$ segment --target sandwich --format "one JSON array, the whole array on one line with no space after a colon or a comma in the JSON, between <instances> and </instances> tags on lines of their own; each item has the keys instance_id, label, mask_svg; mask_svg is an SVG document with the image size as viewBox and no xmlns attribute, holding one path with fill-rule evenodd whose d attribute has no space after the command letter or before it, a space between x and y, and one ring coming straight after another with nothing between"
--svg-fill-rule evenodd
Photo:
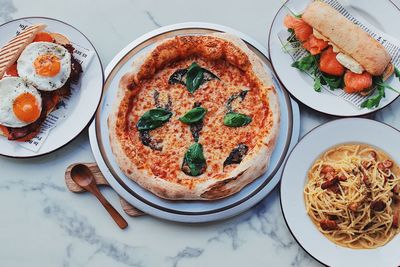
<instances>
[{"instance_id":1,"label":"sandwich","mask_svg":"<svg viewBox=\"0 0 400 267\"><path fill-rule=\"evenodd\" d=\"M379 105L380 99L384 97L384 88L387 87L383 81L390 77L396 69L391 62L391 57L385 47L366 32L358 26L346 18L331 6L323 2L316 1L309 4L301 16L295 15L287 15L284 20L284 24L296 39L310 54L291 65L303 71L308 71L312 70L316 73L314 88L317 92L321 89L321 84L327 85L332 89L342 88L347 93L352 94L371 95L373 89L376 87L380 88L379 95L364 102L361 106L371 108Z\"/></svg>"}]
</instances>

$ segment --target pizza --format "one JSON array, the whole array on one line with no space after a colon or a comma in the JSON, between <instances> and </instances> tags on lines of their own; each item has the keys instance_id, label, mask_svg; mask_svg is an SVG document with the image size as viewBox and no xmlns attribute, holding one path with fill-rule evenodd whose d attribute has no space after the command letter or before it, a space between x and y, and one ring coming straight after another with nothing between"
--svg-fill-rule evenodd
<instances>
[{"instance_id":1,"label":"pizza","mask_svg":"<svg viewBox=\"0 0 400 267\"><path fill-rule=\"evenodd\" d=\"M226 33L217 33L208 35L178 36L161 41L151 51L134 61L131 71L127 73L120 79L118 93L108 120L110 144L117 163L124 174L141 186L159 197L174 200L214 200L229 196L237 192L260 176L267 170L279 131L280 113L277 93L259 58L251 51L241 39Z\"/></svg>"}]
</instances>

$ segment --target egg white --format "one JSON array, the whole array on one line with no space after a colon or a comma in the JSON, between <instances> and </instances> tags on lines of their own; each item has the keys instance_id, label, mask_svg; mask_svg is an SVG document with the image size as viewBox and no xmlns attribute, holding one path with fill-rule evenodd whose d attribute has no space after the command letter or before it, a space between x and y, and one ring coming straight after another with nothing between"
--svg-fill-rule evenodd
<instances>
[{"instance_id":1,"label":"egg white","mask_svg":"<svg viewBox=\"0 0 400 267\"><path fill-rule=\"evenodd\" d=\"M25 82L22 78L16 77L6 77L0 80L0 125L9 127L18 128L31 124L22 121L17 118L13 111L13 104L16 98L20 95L24 93L29 93L34 96L41 111L42 107L42 100L39 92L32 86Z\"/></svg>"},{"instance_id":2,"label":"egg white","mask_svg":"<svg viewBox=\"0 0 400 267\"><path fill-rule=\"evenodd\" d=\"M26 80L30 83L34 85L37 89L45 91L51 91L56 90L62 87L67 81L70 75L71 71L71 55L66 48L60 45L54 43L46 42L35 42L28 45L21 54L17 62L17 68L19 76ZM38 56L46 54L51 54L57 56L59 59L61 64L61 68L59 73L53 77L47 77L37 74L33 64Z\"/></svg>"}]
</instances>

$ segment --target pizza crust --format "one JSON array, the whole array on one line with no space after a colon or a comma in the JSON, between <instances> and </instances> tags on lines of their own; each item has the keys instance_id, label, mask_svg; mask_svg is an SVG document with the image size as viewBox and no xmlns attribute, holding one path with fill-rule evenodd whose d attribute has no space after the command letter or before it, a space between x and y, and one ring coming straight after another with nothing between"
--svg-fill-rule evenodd
<instances>
[{"instance_id":1,"label":"pizza crust","mask_svg":"<svg viewBox=\"0 0 400 267\"><path fill-rule=\"evenodd\" d=\"M232 35L224 33L216 33L211 35L193 36L181 36L168 39L161 42L151 51L134 62L132 66L132 71L122 76L113 109L108 119L110 144L116 160L122 171L131 179L147 190L162 198L174 200L212 200L227 197L237 192L263 174L269 166L269 161L275 145L279 130L280 119L279 100L271 79L265 70L261 61L246 45L242 40ZM269 106L269 130L267 135L261 140L257 144L245 157L242 162L222 179L209 179L197 184L192 188L157 177L147 170L140 169L133 163L125 152L124 145L120 140L118 133L118 129L123 126L118 118L125 115L121 112L127 108L123 100L127 93L133 96L139 92L137 86L141 80L149 78L169 63L193 55L201 56L212 60L223 59L244 71L249 71L253 73L258 81L260 87L268 100Z\"/></svg>"}]
</instances>

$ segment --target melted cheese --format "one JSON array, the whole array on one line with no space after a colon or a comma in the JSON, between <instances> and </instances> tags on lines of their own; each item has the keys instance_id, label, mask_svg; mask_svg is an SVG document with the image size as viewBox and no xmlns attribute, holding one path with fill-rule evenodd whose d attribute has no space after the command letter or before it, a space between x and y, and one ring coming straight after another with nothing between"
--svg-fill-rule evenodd
<instances>
[{"instance_id":1,"label":"melted cheese","mask_svg":"<svg viewBox=\"0 0 400 267\"><path fill-rule=\"evenodd\" d=\"M358 74L362 74L364 70L364 68L355 60L351 57L347 55L342 53L338 53L336 57L336 58L339 62L341 64L346 68L353 72Z\"/></svg>"},{"instance_id":2,"label":"melted cheese","mask_svg":"<svg viewBox=\"0 0 400 267\"><path fill-rule=\"evenodd\" d=\"M319 32L317 30L313 29L313 34L316 38L321 39L325 41L328 41L329 43L329 40Z\"/></svg>"},{"instance_id":3,"label":"melted cheese","mask_svg":"<svg viewBox=\"0 0 400 267\"><path fill-rule=\"evenodd\" d=\"M128 134L134 148L130 156L139 169L146 169L159 178L184 185L190 188L195 184L210 178L223 178L238 165L229 165L223 169L223 163L233 149L240 143L246 144L250 152L266 134L270 130L271 119L267 100L264 93L247 74L227 62L221 61L212 62L198 58L192 58L177 62L158 72L154 77L143 82L138 94L132 100L132 107L128 117ZM179 118L192 109L195 102L200 102L202 107L206 108L208 112L204 118L204 126L200 133L199 143L203 145L204 155L207 162L207 168L204 174L194 178L186 175L181 171L181 167L185 152L194 141L188 125L181 122ZM152 138L161 142L163 151L155 151L141 143L136 126L137 122L144 112L155 107L153 96L155 87L160 94L160 102L165 102L170 97L172 104L172 118L161 127L150 131ZM212 80L205 83L192 94L181 84L169 84L168 79L175 70L188 67L193 61L216 74L222 80ZM233 95L243 90L249 90L243 101L235 101L232 106L236 111L250 116L253 120L248 126L233 128L223 125L223 118L227 111L226 102Z\"/></svg>"},{"instance_id":4,"label":"melted cheese","mask_svg":"<svg viewBox=\"0 0 400 267\"><path fill-rule=\"evenodd\" d=\"M327 38L321 34L321 33L314 29L313 30L313 34L316 38L321 39L327 42L328 42L329 45L332 46L333 50L333 52L338 53L340 52L340 49Z\"/></svg>"}]
</instances>

